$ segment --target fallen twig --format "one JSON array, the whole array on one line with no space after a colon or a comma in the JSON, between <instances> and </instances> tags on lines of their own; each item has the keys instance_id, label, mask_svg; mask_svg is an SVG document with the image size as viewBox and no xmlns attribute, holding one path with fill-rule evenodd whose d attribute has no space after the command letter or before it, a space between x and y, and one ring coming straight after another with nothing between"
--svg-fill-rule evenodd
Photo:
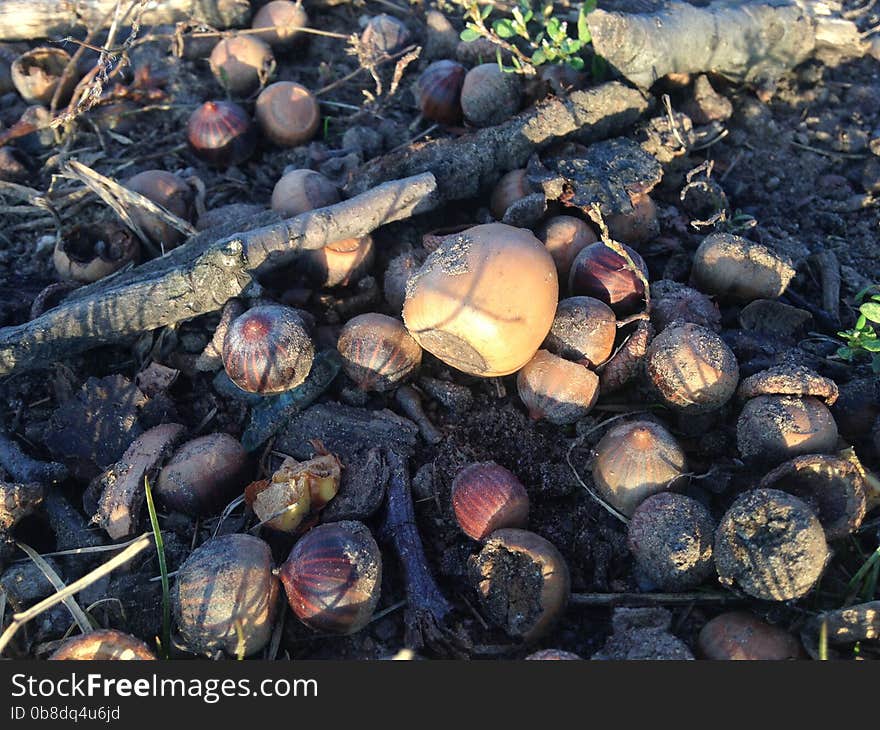
<instances>
[{"instance_id":1,"label":"fallen twig","mask_svg":"<svg viewBox=\"0 0 880 730\"><path fill-rule=\"evenodd\" d=\"M569 606L602 607L618 607L622 606L633 607L702 604L712 604L741 602L747 599L732 593L717 591L704 591L706 592L671 593L573 593L569 600Z\"/></svg>"}]
</instances>

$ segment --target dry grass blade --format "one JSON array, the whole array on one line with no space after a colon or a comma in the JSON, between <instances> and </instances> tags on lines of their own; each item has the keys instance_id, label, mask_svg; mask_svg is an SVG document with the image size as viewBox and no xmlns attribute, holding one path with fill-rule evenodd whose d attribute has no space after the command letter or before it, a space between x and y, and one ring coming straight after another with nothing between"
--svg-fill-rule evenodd
<instances>
[{"instance_id":1,"label":"dry grass blade","mask_svg":"<svg viewBox=\"0 0 880 730\"><path fill-rule=\"evenodd\" d=\"M148 533L143 535L118 555L56 593L39 602L25 611L14 614L11 623L0 636L0 656L19 628L48 609L84 589L122 565L126 563L152 544L152 536Z\"/></svg>"},{"instance_id":2,"label":"dry grass blade","mask_svg":"<svg viewBox=\"0 0 880 730\"><path fill-rule=\"evenodd\" d=\"M66 585L49 563L38 553L29 546L20 542L15 543L38 566L45 576L57 591L63 591ZM78 625L82 633L89 633L94 629L87 615L71 595L62 601Z\"/></svg>"}]
</instances>

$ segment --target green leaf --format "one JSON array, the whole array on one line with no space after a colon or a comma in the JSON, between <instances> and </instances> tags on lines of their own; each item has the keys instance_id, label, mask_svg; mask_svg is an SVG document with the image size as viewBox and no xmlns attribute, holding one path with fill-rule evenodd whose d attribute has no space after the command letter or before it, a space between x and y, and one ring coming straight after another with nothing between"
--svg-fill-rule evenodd
<instances>
[{"instance_id":1,"label":"green leaf","mask_svg":"<svg viewBox=\"0 0 880 730\"><path fill-rule=\"evenodd\" d=\"M467 42L471 42L479 38L480 34L472 27L469 26L460 32L460 40Z\"/></svg>"},{"instance_id":2,"label":"green leaf","mask_svg":"<svg viewBox=\"0 0 880 730\"><path fill-rule=\"evenodd\" d=\"M525 26L525 20L522 11L517 7L513 7L512 12L513 17L520 25Z\"/></svg>"},{"instance_id":3,"label":"green leaf","mask_svg":"<svg viewBox=\"0 0 880 730\"><path fill-rule=\"evenodd\" d=\"M560 33L560 23L558 19L552 16L547 22L545 26L548 36L554 40L558 40Z\"/></svg>"},{"instance_id":4,"label":"green leaf","mask_svg":"<svg viewBox=\"0 0 880 730\"><path fill-rule=\"evenodd\" d=\"M490 16L493 9L493 6L490 4L486 4L482 9L480 13L481 19L486 20Z\"/></svg>"},{"instance_id":5,"label":"green leaf","mask_svg":"<svg viewBox=\"0 0 880 730\"><path fill-rule=\"evenodd\" d=\"M598 81L602 81L605 77L607 73L607 63L603 57L594 54L591 61L591 75L594 80Z\"/></svg>"},{"instance_id":6,"label":"green leaf","mask_svg":"<svg viewBox=\"0 0 880 730\"><path fill-rule=\"evenodd\" d=\"M872 366L872 371L876 374L880 374L880 356L874 355L872 359L871 368Z\"/></svg>"},{"instance_id":7,"label":"green leaf","mask_svg":"<svg viewBox=\"0 0 880 730\"><path fill-rule=\"evenodd\" d=\"M547 57L543 49L539 48L532 53L531 60L534 65L542 65L547 61Z\"/></svg>"},{"instance_id":8,"label":"green leaf","mask_svg":"<svg viewBox=\"0 0 880 730\"><path fill-rule=\"evenodd\" d=\"M880 303L871 301L862 304L859 308L860 313L866 317L869 321L880 323Z\"/></svg>"},{"instance_id":9,"label":"green leaf","mask_svg":"<svg viewBox=\"0 0 880 730\"><path fill-rule=\"evenodd\" d=\"M585 62L582 58L575 56L567 60L568 65L574 70L579 72L583 70L585 66Z\"/></svg>"},{"instance_id":10,"label":"green leaf","mask_svg":"<svg viewBox=\"0 0 880 730\"><path fill-rule=\"evenodd\" d=\"M848 361L852 360L856 352L849 347L841 347L836 352L837 356L843 359Z\"/></svg>"},{"instance_id":11,"label":"green leaf","mask_svg":"<svg viewBox=\"0 0 880 730\"><path fill-rule=\"evenodd\" d=\"M585 0L582 6L582 11L586 14L591 12L596 9L598 4L598 0Z\"/></svg>"},{"instance_id":12,"label":"green leaf","mask_svg":"<svg viewBox=\"0 0 880 730\"><path fill-rule=\"evenodd\" d=\"M515 35L515 32L512 23L509 19L497 19L492 26L494 31L500 38L505 39L510 38Z\"/></svg>"},{"instance_id":13,"label":"green leaf","mask_svg":"<svg viewBox=\"0 0 880 730\"><path fill-rule=\"evenodd\" d=\"M865 327L867 323L867 319L864 314L860 314L855 325L855 330L861 330Z\"/></svg>"},{"instance_id":14,"label":"green leaf","mask_svg":"<svg viewBox=\"0 0 880 730\"><path fill-rule=\"evenodd\" d=\"M862 342L862 348L868 352L875 353L880 353L880 340L874 339L870 339Z\"/></svg>"}]
</instances>

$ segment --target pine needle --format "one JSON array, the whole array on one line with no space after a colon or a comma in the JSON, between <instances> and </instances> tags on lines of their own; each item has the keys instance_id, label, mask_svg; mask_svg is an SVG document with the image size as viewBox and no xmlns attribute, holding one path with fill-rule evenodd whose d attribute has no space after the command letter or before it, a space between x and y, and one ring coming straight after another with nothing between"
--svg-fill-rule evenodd
<instances>
[{"instance_id":1,"label":"pine needle","mask_svg":"<svg viewBox=\"0 0 880 730\"><path fill-rule=\"evenodd\" d=\"M155 541L161 577L163 596L162 602L163 608L163 621L161 645L160 650L165 659L169 658L170 644L171 616L169 581L163 540L152 494L148 479L145 476L145 491L148 510Z\"/></svg>"}]
</instances>

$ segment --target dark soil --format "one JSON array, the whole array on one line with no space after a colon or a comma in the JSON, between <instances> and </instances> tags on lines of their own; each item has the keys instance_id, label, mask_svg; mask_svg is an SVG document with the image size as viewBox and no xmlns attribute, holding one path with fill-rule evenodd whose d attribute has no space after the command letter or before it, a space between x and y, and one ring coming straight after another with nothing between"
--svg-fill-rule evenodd
<instances>
[{"instance_id":1,"label":"dark soil","mask_svg":"<svg viewBox=\"0 0 880 730\"><path fill-rule=\"evenodd\" d=\"M603 430L593 428L608 416L649 409L680 438L694 476L685 492L709 507L716 521L742 490L756 486L765 473L744 467L736 452L736 404L707 415L681 417L664 410L640 383L602 399L591 415L575 426L559 427L530 420L516 393L515 376L485 380L459 374L426 352L420 374L466 386L474 397L468 409L456 412L425 396L426 413L445 435L435 446L418 439L409 465L424 492L416 501L418 524L432 569L472 645L474 658L519 658L539 648L558 648L589 657L600 651L612 629L609 608L571 605L554 631L534 646L522 647L485 622L468 579L468 560L479 548L457 528L450 508L450 487L457 470L470 462L492 460L512 471L525 485L531 501L529 528L554 543L569 564L573 593L639 592L623 524L603 509L579 483L589 480L588 459ZM688 280L691 255L710 228L696 229L689 221L704 215L681 202L687 173L708 160L743 234L791 257L798 269L788 304L821 308L821 283L809 255L832 250L841 264L841 325L853 325L852 296L880 278L880 173L880 63L869 57L833 68L811 61L780 80L770 100L760 101L754 90L711 79L715 89L732 102L734 112L720 141L664 165L664 179L652 194L660 209L661 236L640 248L653 279ZM312 143L284 151L264 142L250 161L220 172L205 165L185 147L185 120L199 102L223 97L204 59L190 60L167 54L167 40L136 47L131 56L135 69L148 65L162 95L133 114L129 129L98 130L94 109L58 142L25 150L30 168L24 184L55 201L64 233L72 226L115 217L95 196L67 198L82 186L59 175L61 161L72 157L117 180L154 167L200 177L207 211L238 202L268 207L273 186L286 168L312 167L342 184L361 163L415 139L430 127L418 116L410 86L429 59L421 57L408 68L395 94L390 94L394 62L381 66L382 93L366 70L321 95L324 125ZM80 539L60 534L52 517L32 516L18 526L16 536L43 553L107 541L104 533L89 525L82 499L89 481L120 454L137 434L160 422L182 422L192 436L221 431L241 437L251 404L214 386L215 373L196 371L195 361L211 338L219 313L150 333L118 346L100 348L42 371L17 374L0 383L0 424L38 459L66 461L74 475L54 489L73 506ZM34 298L57 279L51 258L57 230L44 208L0 188L0 327L27 321ZM380 658L404 648L403 579L394 552L385 544L381 617L352 637L317 636L287 612L279 658ZM151 643L161 632L161 587L155 554L147 550L125 570L90 587L78 600L103 626L124 629ZM745 376L782 360L802 362L842 385L872 375L866 363L847 364L835 359L834 329L815 317L812 331L789 343L747 342L735 332L739 307L722 307L723 326ZM878 544L877 522L869 516L861 532L831 545L833 557L818 588L795 605L743 600L753 612L797 633L817 611L843 606L850 578ZM146 397L110 400L122 411L85 422L79 435L93 450L73 445L71 454L56 447L59 422L83 411L81 389L89 379L121 375L131 381L153 361L181 371L173 384ZM378 295L353 311L334 303L367 290L363 282L330 293L312 291L293 269L266 278L263 297L302 305L315 319L317 349L332 346L341 323L364 310L399 315ZM380 285L389 259L420 246L423 234L442 227L490 220L487 196L379 230L373 276ZM342 39L312 36L305 48L278 55L277 80L295 80L314 90L341 80L360 66ZM218 517L195 521L178 513L160 517L171 571L218 528ZM41 658L54 649L73 621L59 605L20 632L13 651ZM362 16L389 11L389 2L309 8L312 27L345 34L359 33ZM320 401L400 412L393 394L362 394L341 374ZM693 649L696 632L723 607L697 603L671 606L671 631ZM107 558L107 553L55 557L60 572L69 582ZM880 466L868 429L840 428L867 468ZM0 97L0 129L16 122L26 106L14 92ZM426 40L422 8L398 12L420 45ZM221 533L239 531L252 524L240 508L221 524ZM258 450L254 478L265 475L275 459L268 448ZM676 111L690 99L688 88L669 91ZM856 397L852 418L879 404ZM432 128L427 137L467 133L462 129ZM380 511L366 520L379 535ZM278 561L290 545L273 544ZM576 475L565 458L577 438L572 457ZM877 655L876 647L863 647L861 656ZM118 427L102 431L112 417Z\"/></svg>"}]
</instances>

